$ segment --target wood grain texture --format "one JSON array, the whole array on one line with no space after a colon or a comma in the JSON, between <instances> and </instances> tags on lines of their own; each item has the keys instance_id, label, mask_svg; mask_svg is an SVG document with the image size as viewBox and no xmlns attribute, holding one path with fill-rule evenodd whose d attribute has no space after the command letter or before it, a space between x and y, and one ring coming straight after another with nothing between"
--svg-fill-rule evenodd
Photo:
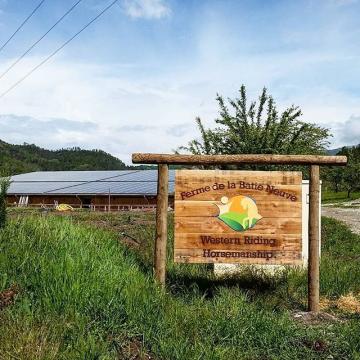
<instances>
[{"instance_id":1,"label":"wood grain texture","mask_svg":"<svg viewBox=\"0 0 360 360\"><path fill-rule=\"evenodd\" d=\"M285 172L200 170L177 170L175 181L175 247L174 260L178 262L230 263L259 264L297 264L301 262L302 226L302 191L301 187L302 177L301 172ZM234 201L240 201L245 197L250 203L251 209L241 208L237 211L254 211L258 217L255 226L244 231L238 231L234 230L218 216L224 213L223 205L230 204ZM211 251L225 251L225 255L251 252L268 253L273 255L269 258L238 256L203 256L204 250Z\"/></svg>"},{"instance_id":2,"label":"wood grain texture","mask_svg":"<svg viewBox=\"0 0 360 360\"><path fill-rule=\"evenodd\" d=\"M259 182L268 182L274 185L288 185L299 184L302 180L302 172L276 171L256 171L222 170L201 170L201 177L198 170L189 170L181 169L176 171L176 179L180 182L187 183L195 180L201 182L217 181L219 182L224 180L231 181L241 180L249 182L255 182L257 178Z\"/></svg>"},{"instance_id":3,"label":"wood grain texture","mask_svg":"<svg viewBox=\"0 0 360 360\"><path fill-rule=\"evenodd\" d=\"M245 256L236 258L232 256L226 257L227 253L233 254L236 251L229 251L220 249L218 250L211 250L211 253L225 253L224 256L204 256L204 252L208 249L180 249L178 248L174 250L174 259L176 262L187 263L231 263L275 265L277 264L282 265L302 265L301 253L298 251L268 251L272 253L272 258L248 257ZM251 253L259 252L256 250L241 250L237 253Z\"/></svg>"},{"instance_id":4,"label":"wood grain texture","mask_svg":"<svg viewBox=\"0 0 360 360\"><path fill-rule=\"evenodd\" d=\"M132 163L151 164L191 164L195 165L214 164L279 164L305 165L309 165L313 164L324 165L324 164L333 166L337 165L344 166L347 162L346 156L331 156L309 155L282 155L260 154L223 155L192 155L170 154L137 153L132 154Z\"/></svg>"},{"instance_id":5,"label":"wood grain texture","mask_svg":"<svg viewBox=\"0 0 360 360\"><path fill-rule=\"evenodd\" d=\"M186 249L199 248L218 249L233 250L248 249L250 248L254 250L286 250L297 251L301 250L301 239L298 234L293 235L289 234L283 235L265 235L261 232L253 233L250 235L240 234L237 232L218 235L220 234L212 233L201 234L197 233L176 233L176 240L177 248ZM252 245L248 243L252 241ZM262 241L262 245L258 243Z\"/></svg>"},{"instance_id":6,"label":"wood grain texture","mask_svg":"<svg viewBox=\"0 0 360 360\"><path fill-rule=\"evenodd\" d=\"M268 192L265 190L246 189L238 188L233 189L215 190L211 189L208 191L205 190L207 185L200 185L195 182L194 184L183 184L180 186L176 185L175 194L175 200L180 200L189 201L196 200L201 201L220 200L226 191L226 196L230 197L238 195L244 195L252 198L257 201L274 201L281 200L284 198L292 202L296 202L290 200L290 196L294 194L298 199L301 195L301 189L298 185L276 186L277 192L279 194L286 193L282 196ZM287 198L288 193L289 197Z\"/></svg>"},{"instance_id":7,"label":"wood grain texture","mask_svg":"<svg viewBox=\"0 0 360 360\"><path fill-rule=\"evenodd\" d=\"M157 199L156 222L156 232L154 260L154 268L155 278L163 288L165 286L166 274L166 258L167 236L168 229L167 228L167 221L168 199L168 165L164 164L160 164L158 167L158 178Z\"/></svg>"},{"instance_id":8,"label":"wood grain texture","mask_svg":"<svg viewBox=\"0 0 360 360\"><path fill-rule=\"evenodd\" d=\"M204 234L209 233L214 233L225 234L230 232L229 227L222 221L214 217L181 217L175 216L175 231L178 233L200 233ZM250 235L256 228L256 232L260 232L264 234L294 234L301 233L302 227L301 218L279 218L263 218L256 224L254 228L240 233Z\"/></svg>"},{"instance_id":9,"label":"wood grain texture","mask_svg":"<svg viewBox=\"0 0 360 360\"><path fill-rule=\"evenodd\" d=\"M292 218L296 217L300 218L302 215L302 208L301 202L297 202L273 201L269 202L269 198L261 199L256 198L257 205L260 210L259 211L263 217L282 217L286 212L288 218ZM179 200L175 202L175 213L177 217L195 217L193 216L212 217L219 215L219 210L216 205L217 201L212 200L208 201L192 201L190 200L184 201Z\"/></svg>"},{"instance_id":10,"label":"wood grain texture","mask_svg":"<svg viewBox=\"0 0 360 360\"><path fill-rule=\"evenodd\" d=\"M308 280L308 310L312 312L319 312L319 261L319 181L319 166L315 165L310 167L309 197L309 247Z\"/></svg>"}]
</instances>

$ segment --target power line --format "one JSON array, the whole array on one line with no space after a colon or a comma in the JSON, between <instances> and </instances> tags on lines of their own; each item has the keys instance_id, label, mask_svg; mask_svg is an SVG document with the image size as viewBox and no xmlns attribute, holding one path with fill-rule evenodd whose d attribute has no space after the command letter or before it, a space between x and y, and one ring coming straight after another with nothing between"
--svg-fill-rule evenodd
<instances>
[{"instance_id":1,"label":"power line","mask_svg":"<svg viewBox=\"0 0 360 360\"><path fill-rule=\"evenodd\" d=\"M4 48L12 39L18 32L26 23L35 13L40 7L44 2L46 0L42 0L28 16L20 25L15 31L9 38L0 48L0 53Z\"/></svg>"},{"instance_id":2,"label":"power line","mask_svg":"<svg viewBox=\"0 0 360 360\"><path fill-rule=\"evenodd\" d=\"M18 59L14 62L0 75L0 79L4 77L7 73L29 53L42 39L46 37L46 35L50 33L50 31L54 29L70 12L74 10L74 8L83 0L78 0L75 4L71 5L73 6L65 12L43 35L28 48Z\"/></svg>"},{"instance_id":3,"label":"power line","mask_svg":"<svg viewBox=\"0 0 360 360\"><path fill-rule=\"evenodd\" d=\"M0 99L4 97L6 95L22 82L34 72L49 60L61 50L75 38L94 22L120 0L115 0L112 2L106 7L96 16L84 26L76 33L52 53L42 61L25 75L4 92L0 95Z\"/></svg>"},{"instance_id":4,"label":"power line","mask_svg":"<svg viewBox=\"0 0 360 360\"><path fill-rule=\"evenodd\" d=\"M74 185L69 185L64 187L52 189L48 191L43 192L44 194L49 193L56 191L67 189L74 187L81 186L88 184L95 183L102 183L117 182L115 183L122 182L129 182L125 180L126 181L108 181L106 180L117 178L142 171L143 170L131 170L123 174L121 174L113 176L100 179L87 181L78 183Z\"/></svg>"}]
</instances>

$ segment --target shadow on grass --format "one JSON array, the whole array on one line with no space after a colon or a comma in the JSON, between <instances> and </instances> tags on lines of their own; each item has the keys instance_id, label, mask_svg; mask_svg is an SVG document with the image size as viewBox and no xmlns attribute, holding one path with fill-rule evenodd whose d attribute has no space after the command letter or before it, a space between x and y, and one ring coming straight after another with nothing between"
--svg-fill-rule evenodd
<instances>
[{"instance_id":1,"label":"shadow on grass","mask_svg":"<svg viewBox=\"0 0 360 360\"><path fill-rule=\"evenodd\" d=\"M303 309L305 305L301 302L297 293L291 290L291 270L286 269L272 274L260 269L250 266L244 268L242 271L225 277L218 277L214 275L212 270L208 267L205 273L197 275L182 273L176 270L168 272L167 277L167 288L173 296L186 298L199 296L205 299L212 300L222 289L239 290L245 294L248 301L266 303L266 305L273 309Z\"/></svg>"},{"instance_id":2,"label":"shadow on grass","mask_svg":"<svg viewBox=\"0 0 360 360\"><path fill-rule=\"evenodd\" d=\"M241 276L228 278L211 278L198 276L198 277L183 275L178 276L174 275L170 275L167 279L167 286L173 295L178 296L184 293L193 292L195 288L203 298L212 299L215 295L219 288L229 288L227 289L236 288L246 290L251 290L258 294L262 294L267 292L274 291L276 287L273 283L264 281L261 279L253 279Z\"/></svg>"},{"instance_id":3,"label":"shadow on grass","mask_svg":"<svg viewBox=\"0 0 360 360\"><path fill-rule=\"evenodd\" d=\"M242 270L236 273L225 276L215 276L212 264L174 264L170 252L167 264L166 283L166 289L171 295L184 301L190 301L200 298L211 301L224 289L235 292L239 291L244 294L249 302L258 303L261 308L265 306L273 311L282 310L305 310L304 297L304 286L306 286L306 280L304 276L301 272L295 272L290 269L286 269L272 273L254 266L244 266ZM153 248L149 249L148 245L143 244L136 248L126 248L125 252L134 259L141 271L149 276L153 277L153 258L152 256Z\"/></svg>"}]
</instances>

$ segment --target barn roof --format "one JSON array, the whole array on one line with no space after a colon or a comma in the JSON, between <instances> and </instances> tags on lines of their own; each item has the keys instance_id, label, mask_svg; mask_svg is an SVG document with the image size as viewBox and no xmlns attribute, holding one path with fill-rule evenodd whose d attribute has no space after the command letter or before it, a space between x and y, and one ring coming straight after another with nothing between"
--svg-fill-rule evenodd
<instances>
[{"instance_id":1,"label":"barn roof","mask_svg":"<svg viewBox=\"0 0 360 360\"><path fill-rule=\"evenodd\" d=\"M12 176L11 183L8 193L10 195L92 195L109 194L109 190L112 195L156 195L157 189L157 170L118 170L114 171L50 171L34 172ZM175 170L169 170L169 192L174 193L174 184Z\"/></svg>"}]
</instances>

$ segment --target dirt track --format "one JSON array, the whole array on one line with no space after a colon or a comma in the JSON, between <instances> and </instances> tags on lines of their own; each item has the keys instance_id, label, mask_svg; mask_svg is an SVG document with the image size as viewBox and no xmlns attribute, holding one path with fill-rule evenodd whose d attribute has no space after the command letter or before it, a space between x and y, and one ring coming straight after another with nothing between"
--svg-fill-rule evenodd
<instances>
[{"instance_id":1,"label":"dirt track","mask_svg":"<svg viewBox=\"0 0 360 360\"><path fill-rule=\"evenodd\" d=\"M325 216L331 217L344 222L345 223L350 227L352 231L358 234L360 234L360 208L340 208L326 207L322 207L322 215Z\"/></svg>"}]
</instances>

